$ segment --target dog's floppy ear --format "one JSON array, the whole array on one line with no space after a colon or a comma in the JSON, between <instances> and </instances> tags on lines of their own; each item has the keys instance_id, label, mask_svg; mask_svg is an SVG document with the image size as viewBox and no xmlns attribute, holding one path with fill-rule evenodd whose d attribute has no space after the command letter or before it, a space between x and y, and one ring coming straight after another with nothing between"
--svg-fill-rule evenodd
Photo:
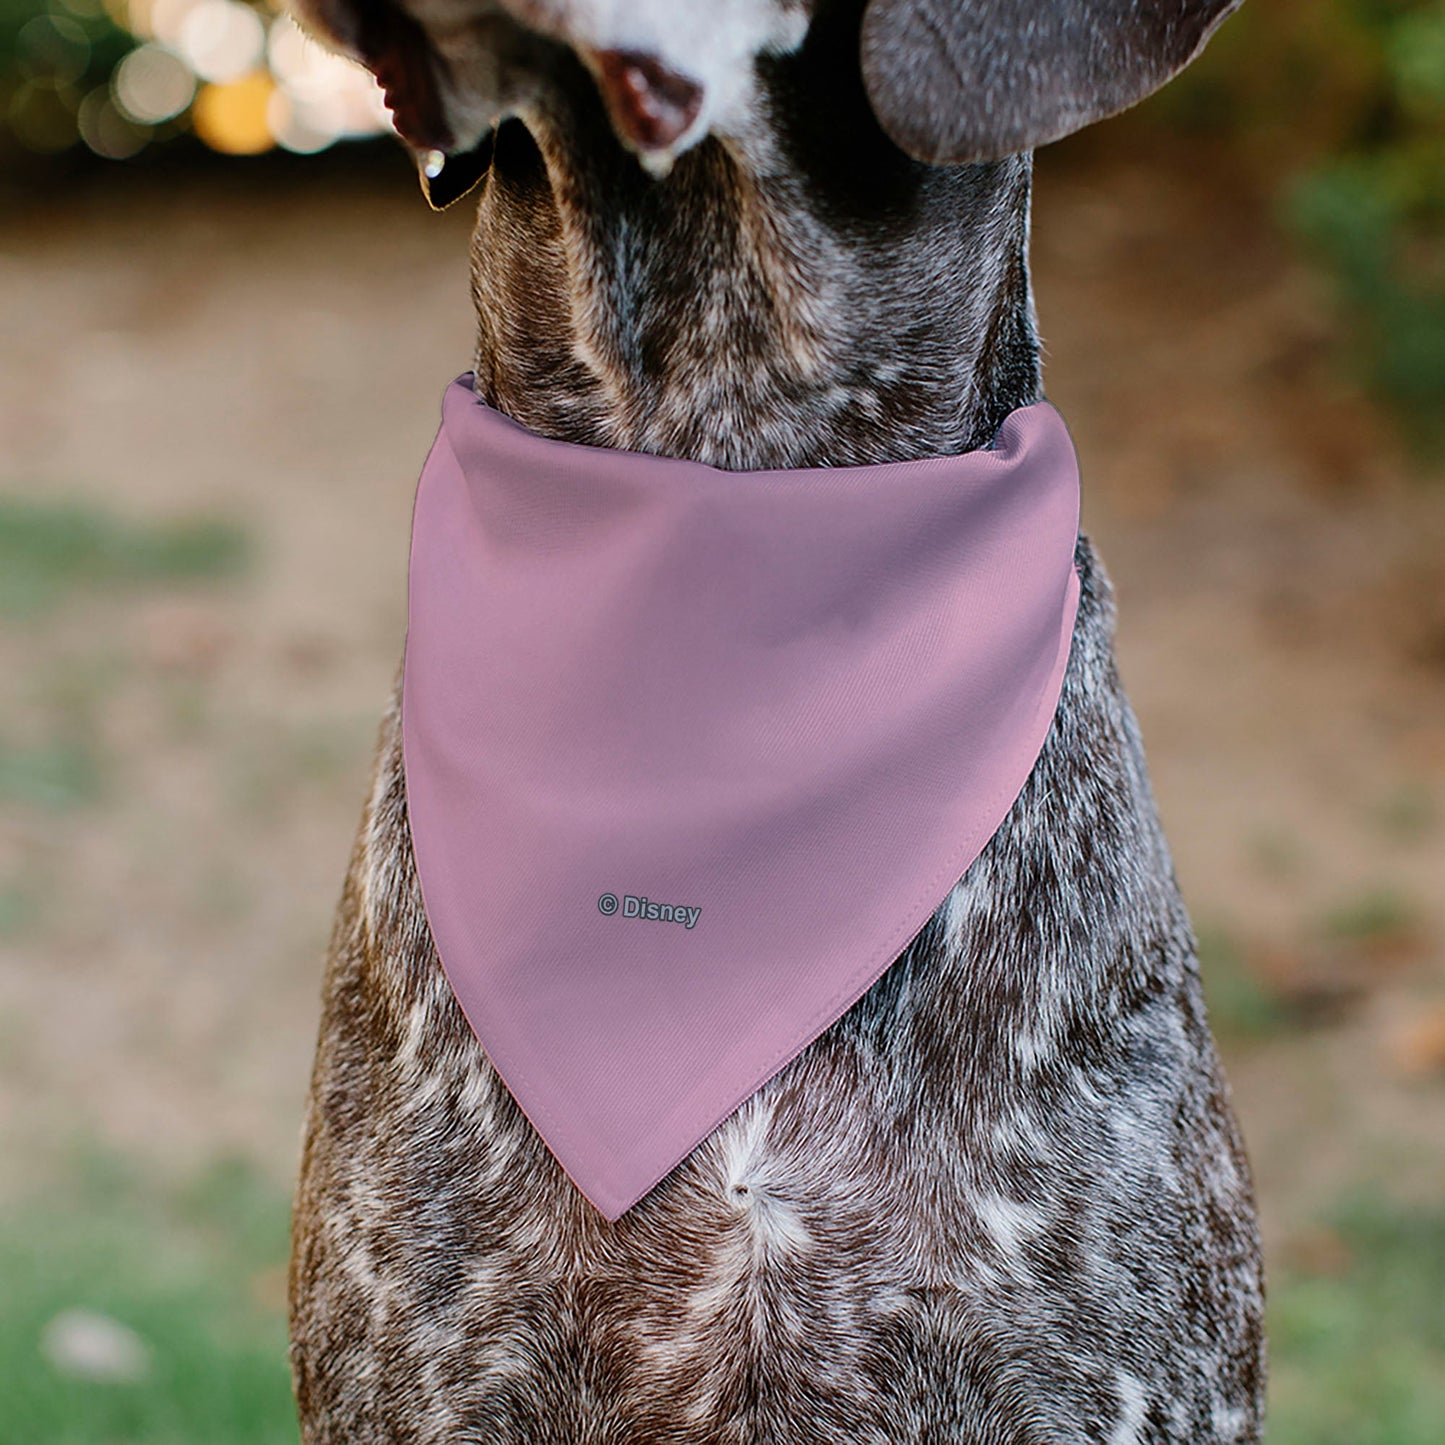
<instances>
[{"instance_id":1,"label":"dog's floppy ear","mask_svg":"<svg viewBox=\"0 0 1445 1445\"><path fill-rule=\"evenodd\" d=\"M885 132L914 159L940 164L993 160L1052 141L1134 104L1165 83L1193 59L1216 27L1243 0L869 0L862 28L862 68L868 97Z\"/></svg>"}]
</instances>

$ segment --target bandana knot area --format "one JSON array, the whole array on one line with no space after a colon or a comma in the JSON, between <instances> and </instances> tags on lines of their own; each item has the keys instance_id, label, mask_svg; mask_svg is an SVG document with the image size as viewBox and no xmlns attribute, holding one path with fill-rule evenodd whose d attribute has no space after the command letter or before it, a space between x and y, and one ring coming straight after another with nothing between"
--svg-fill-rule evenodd
<instances>
[{"instance_id":1,"label":"bandana knot area","mask_svg":"<svg viewBox=\"0 0 1445 1445\"><path fill-rule=\"evenodd\" d=\"M411 838L427 917L445 975L490 1061L567 1174L608 1220L618 1218L871 987L928 921L1007 815L1032 769L1056 711L1078 604L1079 469L1065 423L1047 402L1013 411L989 448L956 456L862 466L735 472L692 462L543 439L481 402L467 373L447 388L440 429L421 473L414 509L402 707L403 754Z\"/></svg>"}]
</instances>

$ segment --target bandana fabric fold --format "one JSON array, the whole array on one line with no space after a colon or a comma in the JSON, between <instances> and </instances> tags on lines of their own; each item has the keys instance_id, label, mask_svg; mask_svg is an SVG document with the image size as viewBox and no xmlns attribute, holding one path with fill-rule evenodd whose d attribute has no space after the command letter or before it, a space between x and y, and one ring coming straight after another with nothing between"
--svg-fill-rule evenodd
<instances>
[{"instance_id":1,"label":"bandana fabric fold","mask_svg":"<svg viewBox=\"0 0 1445 1445\"><path fill-rule=\"evenodd\" d=\"M402 708L403 751L412 842L428 920L447 979L493 1065L563 1168L606 1218L615 1220L868 990L925 924L1006 816L1032 768L1056 710L1080 589L1073 562L1079 512L1078 464L1063 420L1047 402L1012 412L987 451L869 466L745 472L540 438L478 400L466 374L447 388L440 429L421 474L414 510Z\"/></svg>"}]
</instances>

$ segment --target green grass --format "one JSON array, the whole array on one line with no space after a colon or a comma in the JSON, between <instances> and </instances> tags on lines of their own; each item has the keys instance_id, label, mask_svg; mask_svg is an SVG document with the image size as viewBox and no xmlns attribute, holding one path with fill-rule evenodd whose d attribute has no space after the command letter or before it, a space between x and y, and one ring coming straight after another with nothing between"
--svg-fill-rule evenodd
<instances>
[{"instance_id":1,"label":"green grass","mask_svg":"<svg viewBox=\"0 0 1445 1445\"><path fill-rule=\"evenodd\" d=\"M1438 1445L1445 1436L1445 1208L1407 1210L1361 1195L1336 1211L1330 1223L1343 1246L1343 1267L1333 1273L1313 1275L1280 1271L1272 1281L1269 1316L1272 1372L1269 1445Z\"/></svg>"},{"instance_id":2,"label":"green grass","mask_svg":"<svg viewBox=\"0 0 1445 1445\"><path fill-rule=\"evenodd\" d=\"M103 791L102 769L94 751L83 742L57 740L38 747L12 747L0 739L0 803L25 805L51 811L67 810L96 800Z\"/></svg>"},{"instance_id":3,"label":"green grass","mask_svg":"<svg viewBox=\"0 0 1445 1445\"><path fill-rule=\"evenodd\" d=\"M1291 881L1300 878L1306 871L1309 861L1308 849L1298 836L1286 830L1275 828L1264 828L1255 833L1248 843L1248 853L1255 867L1268 877L1282 881Z\"/></svg>"},{"instance_id":4,"label":"green grass","mask_svg":"<svg viewBox=\"0 0 1445 1445\"><path fill-rule=\"evenodd\" d=\"M0 1445L293 1445L297 1438L286 1363L284 1317L274 1292L286 1249L286 1203L240 1166L221 1166L178 1195L162 1199L114 1163L91 1164L79 1180L44 1203L0 1217ZM103 1383L66 1376L50 1364L39 1346L47 1322L73 1308L99 1312L136 1332L150 1353L150 1371L135 1383Z\"/></svg>"},{"instance_id":5,"label":"green grass","mask_svg":"<svg viewBox=\"0 0 1445 1445\"><path fill-rule=\"evenodd\" d=\"M1406 844L1415 843L1433 836L1441 823L1439 802L1424 783L1418 781L1398 787L1382 798L1374 811L1374 818L1379 831L1393 842Z\"/></svg>"},{"instance_id":6,"label":"green grass","mask_svg":"<svg viewBox=\"0 0 1445 1445\"><path fill-rule=\"evenodd\" d=\"M1290 1022L1288 1008L1284 1000L1252 971L1241 947L1234 937L1222 927L1201 924L1197 929L1197 949L1201 979L1212 1029L1222 1038L1245 1040L1265 1039L1286 1029Z\"/></svg>"},{"instance_id":7,"label":"green grass","mask_svg":"<svg viewBox=\"0 0 1445 1445\"><path fill-rule=\"evenodd\" d=\"M21 619L43 614L77 590L212 579L235 574L248 558L247 536L231 523L214 520L180 520L157 525L126 521L83 502L9 496L0 496L0 617Z\"/></svg>"},{"instance_id":8,"label":"green grass","mask_svg":"<svg viewBox=\"0 0 1445 1445\"><path fill-rule=\"evenodd\" d=\"M1331 910L1323 922L1326 934L1336 939L1357 944L1367 944L1408 934L1418 927L1418 913L1413 904L1394 889L1386 887L1372 889L1356 897L1344 901Z\"/></svg>"},{"instance_id":9,"label":"green grass","mask_svg":"<svg viewBox=\"0 0 1445 1445\"><path fill-rule=\"evenodd\" d=\"M32 894L20 886L6 881L0 881L0 941L22 934L31 923L36 911L35 900Z\"/></svg>"}]
</instances>

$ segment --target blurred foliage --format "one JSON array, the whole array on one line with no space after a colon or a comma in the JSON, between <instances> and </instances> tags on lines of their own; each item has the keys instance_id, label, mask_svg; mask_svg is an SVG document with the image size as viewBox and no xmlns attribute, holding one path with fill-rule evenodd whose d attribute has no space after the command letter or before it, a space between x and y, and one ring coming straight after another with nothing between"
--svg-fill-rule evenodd
<instances>
[{"instance_id":1,"label":"blurred foliage","mask_svg":"<svg viewBox=\"0 0 1445 1445\"><path fill-rule=\"evenodd\" d=\"M1231 933L1218 925L1201 925L1197 929L1197 955L1212 1028L1220 1038L1231 1041L1264 1039L1284 1031L1291 1024L1286 1003L1249 964L1239 943Z\"/></svg>"},{"instance_id":2,"label":"blurred foliage","mask_svg":"<svg viewBox=\"0 0 1445 1445\"><path fill-rule=\"evenodd\" d=\"M79 740L55 740L40 746L25 748L13 747L0 737L0 802L9 807L18 804L60 811L96 800L103 790L102 770L92 750Z\"/></svg>"},{"instance_id":3,"label":"blurred foliage","mask_svg":"<svg viewBox=\"0 0 1445 1445\"><path fill-rule=\"evenodd\" d=\"M1330 910L1325 920L1325 931L1337 938L1357 944L1373 944L1413 933L1419 928L1418 911L1411 902L1392 887L1370 889L1358 897L1346 900Z\"/></svg>"},{"instance_id":4,"label":"blurred foliage","mask_svg":"<svg viewBox=\"0 0 1445 1445\"><path fill-rule=\"evenodd\" d=\"M137 45L137 39L123 23L124 11L107 9L101 0L66 0L65 5L49 5L43 0L0 0L0 164L14 161L25 152L52 154L79 142L75 117L88 96L104 94L119 62Z\"/></svg>"},{"instance_id":5,"label":"blurred foliage","mask_svg":"<svg viewBox=\"0 0 1445 1445\"><path fill-rule=\"evenodd\" d=\"M362 68L324 49L302 32L278 0L0 0L0 170L39 172L37 162L82 159L88 154L114 161L130 160L154 147L199 143L210 150L239 155L260 154L277 147L307 155L344 138L375 135L389 127L379 88Z\"/></svg>"},{"instance_id":6,"label":"blurred foliage","mask_svg":"<svg viewBox=\"0 0 1445 1445\"><path fill-rule=\"evenodd\" d=\"M1354 362L1365 385L1396 409L1412 439L1433 450L1445 447L1445 0L1252 0L1223 29L1190 75L1161 96L1160 112L1183 127L1228 135L1248 179L1277 196L1284 225L1331 271L1354 336Z\"/></svg>"},{"instance_id":7,"label":"blurred foliage","mask_svg":"<svg viewBox=\"0 0 1445 1445\"><path fill-rule=\"evenodd\" d=\"M208 519L180 520L148 525L123 520L81 502L56 501L0 496L0 618L30 617L48 610L73 590L205 580L233 575L248 562L248 538L237 526L225 521Z\"/></svg>"},{"instance_id":8,"label":"blurred foliage","mask_svg":"<svg viewBox=\"0 0 1445 1445\"><path fill-rule=\"evenodd\" d=\"M63 1195L0 1215L0 1377L6 1381L0 1412L0 1445L265 1445L284 1445L298 1438L287 1369L284 1304L288 1203L242 1162L220 1163L181 1188L162 1191L121 1158L100 1154L85 1160ZM108 1360L104 1348L68 1360L53 1344L58 1327L77 1312L117 1333L136 1357Z\"/></svg>"},{"instance_id":9,"label":"blurred foliage","mask_svg":"<svg viewBox=\"0 0 1445 1445\"><path fill-rule=\"evenodd\" d=\"M1297 1240L1291 1263L1272 1283L1269 1321L1271 1372L1269 1439L1272 1445L1436 1445L1445 1426L1445 1220L1441 1208L1413 1209L1387 1203L1376 1191L1362 1192L1341 1203L1313 1234Z\"/></svg>"}]
</instances>

